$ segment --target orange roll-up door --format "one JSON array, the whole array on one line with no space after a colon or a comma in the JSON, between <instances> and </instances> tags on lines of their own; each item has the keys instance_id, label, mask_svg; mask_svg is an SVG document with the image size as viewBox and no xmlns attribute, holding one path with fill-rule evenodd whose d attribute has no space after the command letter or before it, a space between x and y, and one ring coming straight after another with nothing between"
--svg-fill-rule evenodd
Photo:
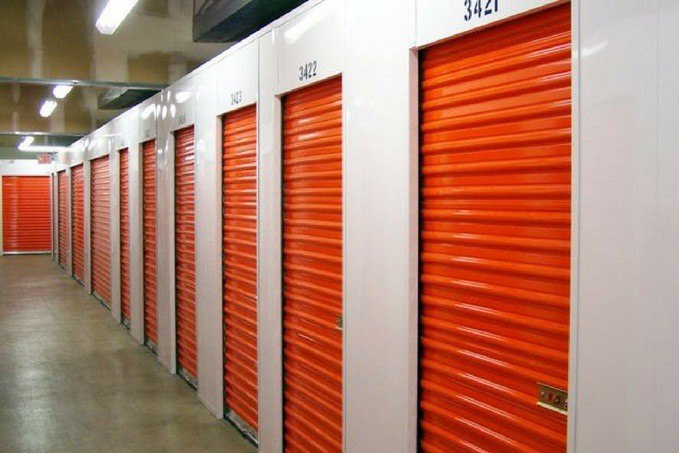
<instances>
[{"instance_id":1,"label":"orange roll-up door","mask_svg":"<svg viewBox=\"0 0 679 453\"><path fill-rule=\"evenodd\" d=\"M51 251L50 176L2 176L3 249L4 253L24 253L37 252L46 253Z\"/></svg>"},{"instance_id":2,"label":"orange roll-up door","mask_svg":"<svg viewBox=\"0 0 679 453\"><path fill-rule=\"evenodd\" d=\"M286 451L342 451L342 319L343 307L342 284L342 89L340 77L288 94L284 100L283 128L283 268L284 304L283 308L284 350L284 422Z\"/></svg>"},{"instance_id":3,"label":"orange roll-up door","mask_svg":"<svg viewBox=\"0 0 679 453\"><path fill-rule=\"evenodd\" d=\"M425 50L421 57L420 240L420 445L423 451L566 451L567 416L537 405L539 383L567 391L568 381L571 191L571 44L569 4L513 20Z\"/></svg>"},{"instance_id":4,"label":"orange roll-up door","mask_svg":"<svg viewBox=\"0 0 679 453\"><path fill-rule=\"evenodd\" d=\"M130 314L130 227L129 204L129 156L128 149L124 149L119 152L120 160L120 255L121 277L121 318L124 325L129 326Z\"/></svg>"},{"instance_id":5,"label":"orange roll-up door","mask_svg":"<svg viewBox=\"0 0 679 453\"><path fill-rule=\"evenodd\" d=\"M227 416L234 415L256 432L257 426L257 213L256 107L252 106L225 115L223 121L223 292L224 326L224 385L225 405Z\"/></svg>"},{"instance_id":6,"label":"orange roll-up door","mask_svg":"<svg viewBox=\"0 0 679 453\"><path fill-rule=\"evenodd\" d=\"M59 252L59 264L65 268L68 264L68 254L69 250L68 235L69 226L68 205L68 184L66 171L60 171L58 174L58 200Z\"/></svg>"},{"instance_id":7,"label":"orange roll-up door","mask_svg":"<svg viewBox=\"0 0 679 453\"><path fill-rule=\"evenodd\" d=\"M156 158L155 141L151 140L143 143L143 212L144 258L144 321L145 343L155 350L157 342L157 301L156 290L157 286L156 267Z\"/></svg>"},{"instance_id":8,"label":"orange roll-up door","mask_svg":"<svg viewBox=\"0 0 679 453\"><path fill-rule=\"evenodd\" d=\"M196 386L197 370L196 324L195 281L195 185L194 162L194 130L192 126L176 132L175 137L175 273L176 323L177 355L178 372L186 378L192 385Z\"/></svg>"},{"instance_id":9,"label":"orange roll-up door","mask_svg":"<svg viewBox=\"0 0 679 453\"><path fill-rule=\"evenodd\" d=\"M73 273L77 281L83 282L84 277L84 181L84 166L81 164L71 168L71 213L73 264Z\"/></svg>"},{"instance_id":10,"label":"orange roll-up door","mask_svg":"<svg viewBox=\"0 0 679 453\"><path fill-rule=\"evenodd\" d=\"M110 236L110 217L109 156L107 155L91 161L91 240L92 292L110 309L110 251L111 247Z\"/></svg>"}]
</instances>

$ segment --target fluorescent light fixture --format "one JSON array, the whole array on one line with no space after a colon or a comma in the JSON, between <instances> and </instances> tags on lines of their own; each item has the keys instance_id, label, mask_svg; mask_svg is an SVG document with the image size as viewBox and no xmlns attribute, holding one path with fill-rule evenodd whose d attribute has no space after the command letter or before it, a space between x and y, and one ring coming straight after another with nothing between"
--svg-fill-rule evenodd
<instances>
[{"instance_id":1,"label":"fluorescent light fixture","mask_svg":"<svg viewBox=\"0 0 679 453\"><path fill-rule=\"evenodd\" d=\"M43 103L39 111L40 115L45 118L49 117L57 106L57 102L52 99L48 99L43 102Z\"/></svg>"},{"instance_id":2,"label":"fluorescent light fixture","mask_svg":"<svg viewBox=\"0 0 679 453\"><path fill-rule=\"evenodd\" d=\"M19 150L27 152L54 152L67 151L71 148L67 146L56 146L36 145L32 145L36 137L30 136L25 136L18 146Z\"/></svg>"},{"instance_id":3,"label":"fluorescent light fixture","mask_svg":"<svg viewBox=\"0 0 679 453\"><path fill-rule=\"evenodd\" d=\"M108 35L112 35L127 16L139 0L109 0L97 21L96 24L97 29L103 34Z\"/></svg>"},{"instance_id":4,"label":"fluorescent light fixture","mask_svg":"<svg viewBox=\"0 0 679 453\"><path fill-rule=\"evenodd\" d=\"M53 95L58 99L62 99L66 97L71 91L74 87L71 85L58 85L54 87L53 91Z\"/></svg>"},{"instance_id":5,"label":"fluorescent light fixture","mask_svg":"<svg viewBox=\"0 0 679 453\"><path fill-rule=\"evenodd\" d=\"M35 138L32 136L27 136L25 137L24 137L20 144L19 143L18 149L24 151L34 142Z\"/></svg>"}]
</instances>

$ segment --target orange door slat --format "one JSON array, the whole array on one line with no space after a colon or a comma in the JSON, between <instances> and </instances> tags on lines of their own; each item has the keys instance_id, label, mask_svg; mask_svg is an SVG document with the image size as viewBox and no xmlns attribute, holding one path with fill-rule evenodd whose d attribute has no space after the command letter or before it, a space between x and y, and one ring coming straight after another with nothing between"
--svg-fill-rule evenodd
<instances>
[{"instance_id":1,"label":"orange door slat","mask_svg":"<svg viewBox=\"0 0 679 453\"><path fill-rule=\"evenodd\" d=\"M314 451L337 452L342 451L342 419L343 403L341 318L343 311L342 280L342 87L341 78L334 78L289 94L284 98L283 129L283 282L284 435L286 451Z\"/></svg>"},{"instance_id":2,"label":"orange door slat","mask_svg":"<svg viewBox=\"0 0 679 453\"><path fill-rule=\"evenodd\" d=\"M129 327L130 313L130 228L129 205L129 154L128 149L124 149L119 152L120 162L120 236L121 296L121 315L123 324Z\"/></svg>"},{"instance_id":3,"label":"orange door slat","mask_svg":"<svg viewBox=\"0 0 679 453\"><path fill-rule=\"evenodd\" d=\"M110 232L110 181L109 156L107 155L91 161L91 260L92 272L91 276L92 290L103 303L110 308L110 251L111 247Z\"/></svg>"},{"instance_id":4,"label":"orange door slat","mask_svg":"<svg viewBox=\"0 0 679 453\"><path fill-rule=\"evenodd\" d=\"M177 360L180 373L194 384L197 377L196 324L195 283L195 185L194 162L194 130L192 126L176 132L175 167L175 284L176 318Z\"/></svg>"},{"instance_id":5,"label":"orange door slat","mask_svg":"<svg viewBox=\"0 0 679 453\"><path fill-rule=\"evenodd\" d=\"M424 50L421 60L420 189L420 355L419 371L420 443L421 451L560 452L566 451L567 416L538 406L538 382L567 391L568 375L571 208L571 35L569 4L525 16Z\"/></svg>"},{"instance_id":6,"label":"orange door slat","mask_svg":"<svg viewBox=\"0 0 679 453\"><path fill-rule=\"evenodd\" d=\"M225 406L254 430L257 429L257 216L256 106L252 106L225 115L223 121L223 271L224 366Z\"/></svg>"},{"instance_id":7,"label":"orange door slat","mask_svg":"<svg viewBox=\"0 0 679 453\"><path fill-rule=\"evenodd\" d=\"M73 273L77 281L83 282L84 277L84 181L84 166L81 164L72 168L71 173L71 221L72 229Z\"/></svg>"},{"instance_id":8,"label":"orange door slat","mask_svg":"<svg viewBox=\"0 0 679 453\"><path fill-rule=\"evenodd\" d=\"M144 319L145 341L154 350L157 343L157 302L156 289L157 285L156 268L156 156L155 141L151 140L143 143L143 218L144 240Z\"/></svg>"},{"instance_id":9,"label":"orange door slat","mask_svg":"<svg viewBox=\"0 0 679 453\"><path fill-rule=\"evenodd\" d=\"M69 223L68 208L68 183L66 171L59 171L58 174L58 217L59 221L58 225L59 231L59 264L65 268L68 264L69 243L68 238Z\"/></svg>"},{"instance_id":10,"label":"orange door slat","mask_svg":"<svg viewBox=\"0 0 679 453\"><path fill-rule=\"evenodd\" d=\"M52 246L51 233L51 227L50 176L2 176L2 193L3 249L5 253L38 252L49 252Z\"/></svg>"}]
</instances>

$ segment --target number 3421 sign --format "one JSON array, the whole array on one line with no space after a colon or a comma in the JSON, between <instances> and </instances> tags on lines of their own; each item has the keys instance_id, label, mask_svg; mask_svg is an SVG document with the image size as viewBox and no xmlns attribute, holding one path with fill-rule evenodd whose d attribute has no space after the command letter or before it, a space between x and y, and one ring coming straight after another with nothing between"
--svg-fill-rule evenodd
<instances>
[{"instance_id":1,"label":"number 3421 sign","mask_svg":"<svg viewBox=\"0 0 679 453\"><path fill-rule=\"evenodd\" d=\"M528 12L559 1L560 0L418 0L417 27L417 45L426 45L440 40L447 39L485 25Z\"/></svg>"}]
</instances>

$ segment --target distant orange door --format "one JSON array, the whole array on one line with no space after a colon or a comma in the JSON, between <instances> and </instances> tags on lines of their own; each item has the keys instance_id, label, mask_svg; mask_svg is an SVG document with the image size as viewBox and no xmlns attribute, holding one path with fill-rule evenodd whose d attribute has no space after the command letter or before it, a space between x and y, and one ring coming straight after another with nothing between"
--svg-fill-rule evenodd
<instances>
[{"instance_id":1,"label":"distant orange door","mask_svg":"<svg viewBox=\"0 0 679 453\"><path fill-rule=\"evenodd\" d=\"M194 131L193 127L189 127L175 132L175 284L177 357L178 372L193 385L197 385L197 366L195 280L195 176Z\"/></svg>"},{"instance_id":2,"label":"distant orange door","mask_svg":"<svg viewBox=\"0 0 679 453\"><path fill-rule=\"evenodd\" d=\"M154 351L157 344L157 299L156 292L157 284L156 261L156 156L155 141L151 140L143 143L143 210L144 264L144 321L145 343Z\"/></svg>"},{"instance_id":3,"label":"distant orange door","mask_svg":"<svg viewBox=\"0 0 679 453\"><path fill-rule=\"evenodd\" d=\"M66 268L68 265L69 244L68 237L69 226L68 203L68 179L66 171L60 171L58 174L58 206L59 254L59 263L62 267Z\"/></svg>"},{"instance_id":4,"label":"distant orange door","mask_svg":"<svg viewBox=\"0 0 679 453\"><path fill-rule=\"evenodd\" d=\"M72 229L73 273L76 280L82 283L84 279L84 166L81 164L71 168L71 221Z\"/></svg>"},{"instance_id":5,"label":"distant orange door","mask_svg":"<svg viewBox=\"0 0 679 453\"><path fill-rule=\"evenodd\" d=\"M4 253L49 253L52 247L51 234L51 227L50 176L8 176L1 176L2 184L2 236Z\"/></svg>"},{"instance_id":6,"label":"distant orange door","mask_svg":"<svg viewBox=\"0 0 679 453\"><path fill-rule=\"evenodd\" d=\"M343 275L342 270L342 83L339 77L290 93L284 98L283 121L283 274L284 435L286 451L315 451L342 452L342 413L343 409L342 352Z\"/></svg>"},{"instance_id":7,"label":"distant orange door","mask_svg":"<svg viewBox=\"0 0 679 453\"><path fill-rule=\"evenodd\" d=\"M243 422L256 434L258 420L257 369L257 177L256 106L251 106L225 115L223 119L223 273L224 345L224 389L226 413L227 417L236 418L236 423Z\"/></svg>"},{"instance_id":8,"label":"distant orange door","mask_svg":"<svg viewBox=\"0 0 679 453\"><path fill-rule=\"evenodd\" d=\"M120 241L121 289L121 315L123 324L129 327L130 315L130 218L129 211L130 207L129 202L129 156L128 149L124 149L119 152L120 162Z\"/></svg>"},{"instance_id":9,"label":"distant orange door","mask_svg":"<svg viewBox=\"0 0 679 453\"><path fill-rule=\"evenodd\" d=\"M109 156L105 155L91 161L91 201L90 205L91 219L91 265L92 271L91 280L93 293L110 309L111 292L110 285L110 254L111 248L110 225L110 181Z\"/></svg>"},{"instance_id":10,"label":"distant orange door","mask_svg":"<svg viewBox=\"0 0 679 453\"><path fill-rule=\"evenodd\" d=\"M422 451L561 452L566 450L567 415L537 405L539 383L567 391L568 377L571 207L571 42L570 5L566 4L500 24L427 49L421 54L420 211L420 412L420 446Z\"/></svg>"}]
</instances>

